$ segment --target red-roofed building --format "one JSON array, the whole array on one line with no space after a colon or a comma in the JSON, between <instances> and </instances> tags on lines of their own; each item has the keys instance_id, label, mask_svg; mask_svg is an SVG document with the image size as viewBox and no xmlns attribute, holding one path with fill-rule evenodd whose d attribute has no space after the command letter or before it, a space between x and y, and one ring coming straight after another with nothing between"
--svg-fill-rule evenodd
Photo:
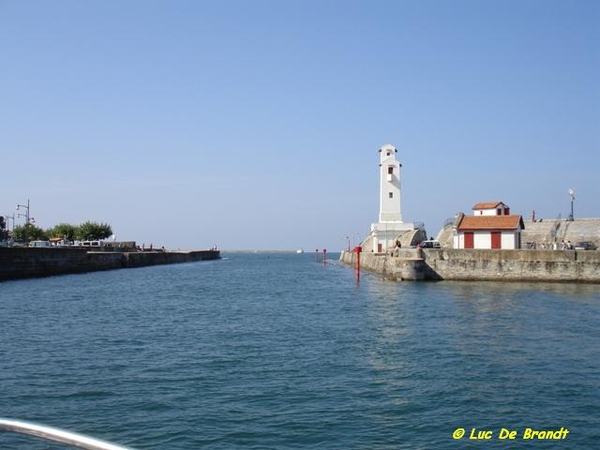
<instances>
[{"instance_id":1,"label":"red-roofed building","mask_svg":"<svg viewBox=\"0 0 600 450\"><path fill-rule=\"evenodd\" d=\"M478 203L473 206L474 216L489 216L510 215L510 208L502 202L496 201L498 202L492 202Z\"/></svg>"},{"instance_id":2,"label":"red-roofed building","mask_svg":"<svg viewBox=\"0 0 600 450\"><path fill-rule=\"evenodd\" d=\"M510 209L503 202L491 202L489 203L478 203L473 208L474 212L473 216L460 215L455 223L454 248L465 249L516 249L521 248L521 232L524 228L523 216L510 214Z\"/></svg>"}]
</instances>

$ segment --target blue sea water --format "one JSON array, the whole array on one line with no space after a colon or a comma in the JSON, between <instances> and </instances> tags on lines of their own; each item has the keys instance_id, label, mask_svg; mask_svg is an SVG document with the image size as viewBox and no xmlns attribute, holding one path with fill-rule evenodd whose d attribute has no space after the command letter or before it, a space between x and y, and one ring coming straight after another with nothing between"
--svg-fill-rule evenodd
<instances>
[{"instance_id":1,"label":"blue sea water","mask_svg":"<svg viewBox=\"0 0 600 450\"><path fill-rule=\"evenodd\" d=\"M390 282L364 272L358 285L353 270L332 260L326 266L309 254L261 253L225 253L222 260L0 283L0 417L34 421L141 449L600 449L600 289L599 285L443 282L435 283ZM0 430L0 449L52 449L64 447ZM525 429L558 430L563 426L570 431L565 440L523 440ZM490 440L470 440L471 430L493 432ZM502 428L518 431L516 440L500 440L498 434ZM452 434L461 427L467 435L457 441Z\"/></svg>"}]
</instances>

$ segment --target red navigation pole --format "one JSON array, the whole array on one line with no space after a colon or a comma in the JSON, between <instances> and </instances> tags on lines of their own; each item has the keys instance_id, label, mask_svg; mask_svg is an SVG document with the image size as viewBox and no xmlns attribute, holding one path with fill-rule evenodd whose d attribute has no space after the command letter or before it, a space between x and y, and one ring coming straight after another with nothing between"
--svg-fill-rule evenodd
<instances>
[{"instance_id":1,"label":"red navigation pole","mask_svg":"<svg viewBox=\"0 0 600 450\"><path fill-rule=\"evenodd\" d=\"M362 250L362 247L360 246L356 246L354 249L354 250L356 254L356 262L357 260L356 269L356 279L357 283L359 282L360 278L360 254Z\"/></svg>"}]
</instances>

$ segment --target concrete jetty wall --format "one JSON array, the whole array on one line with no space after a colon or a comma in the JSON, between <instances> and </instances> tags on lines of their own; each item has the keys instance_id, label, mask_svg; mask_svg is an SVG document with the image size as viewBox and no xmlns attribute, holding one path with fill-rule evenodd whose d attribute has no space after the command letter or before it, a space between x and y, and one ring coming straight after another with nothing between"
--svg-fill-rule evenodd
<instances>
[{"instance_id":1,"label":"concrete jetty wall","mask_svg":"<svg viewBox=\"0 0 600 450\"><path fill-rule=\"evenodd\" d=\"M221 253L217 250L205 250L176 252L164 251L128 252L91 251L87 249L73 248L0 248L0 281L7 280L49 276L126 268L141 267L155 265L170 264L219 259Z\"/></svg>"},{"instance_id":2,"label":"concrete jetty wall","mask_svg":"<svg viewBox=\"0 0 600 450\"><path fill-rule=\"evenodd\" d=\"M379 273L392 280L461 280L478 281L482 280L573 282L600 283L600 251L559 250L555 251L539 250L489 250L429 249L403 249L391 254L362 252L360 258L361 268ZM344 263L352 266L356 266L356 254L352 252L343 252L339 259Z\"/></svg>"}]
</instances>

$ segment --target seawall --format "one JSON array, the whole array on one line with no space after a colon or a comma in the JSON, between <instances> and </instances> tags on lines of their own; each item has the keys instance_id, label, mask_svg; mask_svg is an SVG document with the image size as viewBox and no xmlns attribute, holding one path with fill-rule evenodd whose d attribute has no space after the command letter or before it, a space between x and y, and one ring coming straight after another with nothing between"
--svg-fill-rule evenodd
<instances>
[{"instance_id":1,"label":"seawall","mask_svg":"<svg viewBox=\"0 0 600 450\"><path fill-rule=\"evenodd\" d=\"M102 251L96 252L78 248L0 248L0 281L18 279L50 276L108 270L190 262L220 259L220 250L177 251L115 252Z\"/></svg>"},{"instance_id":2,"label":"seawall","mask_svg":"<svg viewBox=\"0 0 600 450\"><path fill-rule=\"evenodd\" d=\"M360 268L382 274L386 278L394 280L430 281L437 280L489 281L528 281L600 283L600 251L559 250L555 251L543 250L500 250L426 249L401 249L392 255L383 253L360 253ZM356 252L343 252L340 257L341 262L356 267Z\"/></svg>"}]
</instances>

